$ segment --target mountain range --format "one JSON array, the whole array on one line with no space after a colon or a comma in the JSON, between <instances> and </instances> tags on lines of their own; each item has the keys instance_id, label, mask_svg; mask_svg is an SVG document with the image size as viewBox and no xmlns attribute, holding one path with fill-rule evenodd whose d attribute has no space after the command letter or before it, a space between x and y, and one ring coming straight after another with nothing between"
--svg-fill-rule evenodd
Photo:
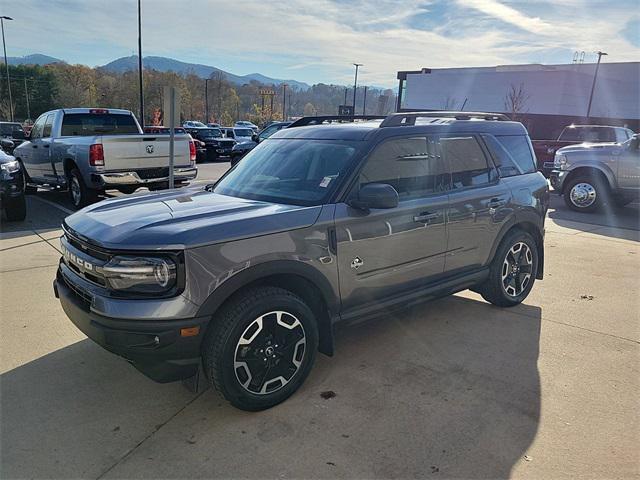
<instances>
[{"instance_id":1,"label":"mountain range","mask_svg":"<svg viewBox=\"0 0 640 480\"><path fill-rule=\"evenodd\" d=\"M240 85L248 83L253 80L265 84L273 84L278 85L286 83L294 88L305 90L311 88L307 83L289 79L285 80L272 78L258 73L253 73L245 75L236 75L213 66L183 62L172 58L157 56L143 56L144 67L164 72L172 71L181 74L193 73L202 78L209 78L213 72L222 72L227 80L232 83ZM32 54L21 57L8 57L7 61L11 65L36 64L41 65L64 62L64 60L41 54ZM109 71L121 73L131 70L138 70L138 57L134 55L127 57L121 57L100 67Z\"/></svg>"}]
</instances>

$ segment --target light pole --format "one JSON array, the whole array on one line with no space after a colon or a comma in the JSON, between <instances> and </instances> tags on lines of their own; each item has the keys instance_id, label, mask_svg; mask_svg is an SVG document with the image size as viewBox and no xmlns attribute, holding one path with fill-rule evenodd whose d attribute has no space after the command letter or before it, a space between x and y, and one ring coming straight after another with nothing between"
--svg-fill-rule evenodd
<instances>
[{"instance_id":1,"label":"light pole","mask_svg":"<svg viewBox=\"0 0 640 480\"><path fill-rule=\"evenodd\" d=\"M205 79L205 113L206 117L205 124L209 124L209 111L208 92L208 84L209 78Z\"/></svg>"},{"instance_id":2,"label":"light pole","mask_svg":"<svg viewBox=\"0 0 640 480\"><path fill-rule=\"evenodd\" d=\"M138 56L139 78L139 85L140 107L140 122L142 127L144 128L144 106L143 83L143 72L142 49L141 20L141 0L138 0Z\"/></svg>"},{"instance_id":3,"label":"light pole","mask_svg":"<svg viewBox=\"0 0 640 480\"><path fill-rule=\"evenodd\" d=\"M357 82L358 70L360 66L363 66L363 64L355 63L352 64L355 66L354 91L353 96L353 113L355 116L356 96L357 86Z\"/></svg>"},{"instance_id":4,"label":"light pole","mask_svg":"<svg viewBox=\"0 0 640 480\"><path fill-rule=\"evenodd\" d=\"M367 90L367 86L364 87L364 92L363 109L363 115L366 115L366 106Z\"/></svg>"},{"instance_id":5,"label":"light pole","mask_svg":"<svg viewBox=\"0 0 640 480\"><path fill-rule=\"evenodd\" d=\"M589 100L587 114L587 119L590 118L590 114L596 83L599 68L601 60L601 57L604 56L608 55L607 53L600 51L597 52L598 58L597 63L595 71Z\"/></svg>"},{"instance_id":6,"label":"light pole","mask_svg":"<svg viewBox=\"0 0 640 480\"><path fill-rule=\"evenodd\" d=\"M286 121L286 87L289 85L285 83L282 84L283 90L283 100L282 111L283 121Z\"/></svg>"},{"instance_id":7,"label":"light pole","mask_svg":"<svg viewBox=\"0 0 640 480\"><path fill-rule=\"evenodd\" d=\"M3 46L4 54L4 59L6 70L7 83L9 100L9 104L11 121L14 122L14 114L13 110L11 89L9 68L7 59L6 46L4 31L4 20L13 20L13 18L6 16L0 16L0 22L2 33Z\"/></svg>"}]
</instances>

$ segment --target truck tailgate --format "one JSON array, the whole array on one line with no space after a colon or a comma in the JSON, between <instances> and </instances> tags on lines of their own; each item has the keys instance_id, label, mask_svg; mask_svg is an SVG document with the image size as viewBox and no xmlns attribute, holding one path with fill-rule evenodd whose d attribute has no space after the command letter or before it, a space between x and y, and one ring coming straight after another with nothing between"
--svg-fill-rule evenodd
<instances>
[{"instance_id":1,"label":"truck tailgate","mask_svg":"<svg viewBox=\"0 0 640 480\"><path fill-rule=\"evenodd\" d=\"M169 135L111 135L101 137L101 142L103 146L105 170L110 171L164 167L169 166ZM189 138L185 135L175 135L175 166L186 166L190 165L189 144Z\"/></svg>"}]
</instances>

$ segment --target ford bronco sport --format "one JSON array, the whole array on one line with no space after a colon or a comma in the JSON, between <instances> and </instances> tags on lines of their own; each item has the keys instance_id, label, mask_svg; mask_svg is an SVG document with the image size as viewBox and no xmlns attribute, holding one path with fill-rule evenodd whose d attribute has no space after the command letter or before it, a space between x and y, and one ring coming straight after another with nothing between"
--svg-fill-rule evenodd
<instances>
[{"instance_id":1,"label":"ford bronco sport","mask_svg":"<svg viewBox=\"0 0 640 480\"><path fill-rule=\"evenodd\" d=\"M106 349L125 358L150 378L163 382L194 377L201 367L212 384L236 407L258 411L280 403L298 389L308 375L317 352L333 354L332 324L340 320L389 315L396 309L471 288L495 305L507 307L522 303L543 273L544 219L548 204L548 182L536 169L532 146L524 126L495 114L448 113L394 114L381 121L350 122L283 129L263 142L214 184L199 191L178 190L105 200L66 218L61 242L63 254L53 287L65 312L79 329Z\"/></svg>"}]
</instances>

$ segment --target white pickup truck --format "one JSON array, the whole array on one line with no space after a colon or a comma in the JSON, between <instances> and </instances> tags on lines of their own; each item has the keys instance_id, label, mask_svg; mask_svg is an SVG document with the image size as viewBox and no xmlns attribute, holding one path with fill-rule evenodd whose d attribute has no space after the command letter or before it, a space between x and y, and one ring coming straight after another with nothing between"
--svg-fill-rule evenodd
<instances>
[{"instance_id":1,"label":"white pickup truck","mask_svg":"<svg viewBox=\"0 0 640 480\"><path fill-rule=\"evenodd\" d=\"M131 193L140 187L145 186L152 190L167 188L169 176L169 134L144 134L134 115L129 110L109 109L72 108L53 110L42 114L35 122L28 140L15 149L14 155L21 164L25 173L25 192L34 192L38 185L68 189L73 205L77 208L93 203L105 189L117 189L124 193ZM196 178L197 170L195 165L196 149L191 137L186 134L175 134L174 178L176 187Z\"/></svg>"}]
</instances>

